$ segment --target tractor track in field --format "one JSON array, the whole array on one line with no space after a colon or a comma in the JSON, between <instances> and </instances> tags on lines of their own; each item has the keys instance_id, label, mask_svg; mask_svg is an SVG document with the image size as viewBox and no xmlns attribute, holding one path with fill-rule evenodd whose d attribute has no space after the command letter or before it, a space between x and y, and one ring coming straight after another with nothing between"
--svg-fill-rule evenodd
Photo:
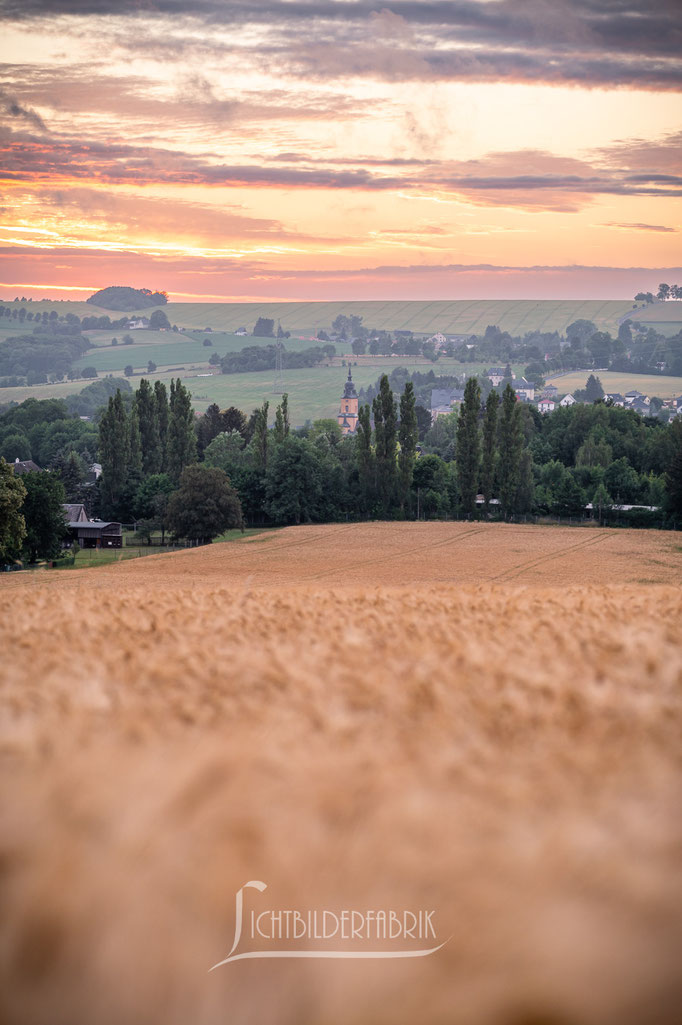
<instances>
[{"instance_id":1,"label":"tractor track in field","mask_svg":"<svg viewBox=\"0 0 682 1025\"><path fill-rule=\"evenodd\" d=\"M506 582L517 577L525 571L533 569L547 561L565 556L570 553L578 552L607 540L610 535L608 531L602 531L597 537L591 536L565 548L556 550L539 557L531 562L515 566L489 579L491 583L496 582Z\"/></svg>"}]
</instances>

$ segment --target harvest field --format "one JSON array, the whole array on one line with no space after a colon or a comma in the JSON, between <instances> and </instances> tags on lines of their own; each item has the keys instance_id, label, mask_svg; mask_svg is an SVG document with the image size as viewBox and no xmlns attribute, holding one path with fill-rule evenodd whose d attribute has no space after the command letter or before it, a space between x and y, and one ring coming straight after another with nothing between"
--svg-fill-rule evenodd
<instances>
[{"instance_id":1,"label":"harvest field","mask_svg":"<svg viewBox=\"0 0 682 1025\"><path fill-rule=\"evenodd\" d=\"M565 332L567 325L578 319L588 319L594 322L599 330L607 330L616 335L618 328L618 319L632 310L633 302L626 300L492 300L481 300L329 302L189 303L170 302L162 307L170 322L182 328L205 328L233 332L244 326L250 332L259 316L280 321L283 329L302 336L314 336L319 329L329 329L337 314L360 315L366 327L389 330L411 330L417 334L439 332L454 334L484 333L487 326L493 324L515 336L533 330ZM53 302L46 300L24 305L34 312L55 309L62 315L72 312L79 316L108 314L113 320L123 315L81 302ZM644 323L654 307L638 312L638 318ZM148 308L129 314L149 317L152 310ZM682 307L682 303L672 303L665 306ZM23 305L5 301L11 307Z\"/></svg>"},{"instance_id":2,"label":"harvest field","mask_svg":"<svg viewBox=\"0 0 682 1025\"><path fill-rule=\"evenodd\" d=\"M630 391L637 390L650 397L655 396L665 399L682 395L682 377L621 373L609 371L594 371L601 382L604 392L625 394ZM591 371L581 371L565 374L561 374L548 377L547 382L555 385L561 394L584 388Z\"/></svg>"},{"instance_id":3,"label":"harvest field","mask_svg":"<svg viewBox=\"0 0 682 1025\"><path fill-rule=\"evenodd\" d=\"M83 571L6 574L1 578L0 833L0 1018L21 1025L222 1025L226 1022L329 1025L532 1025L674 1025L680 1001L680 696L682 677L682 547L678 533L460 523L370 523L288 528L233 542ZM236 891L249 880L263 880L266 892L245 891L245 909L430 909L441 950L426 957L379 960L241 960L207 973L233 946ZM349 948L349 943L310 941L307 946ZM255 948L243 935L238 950Z\"/></svg>"}]
</instances>

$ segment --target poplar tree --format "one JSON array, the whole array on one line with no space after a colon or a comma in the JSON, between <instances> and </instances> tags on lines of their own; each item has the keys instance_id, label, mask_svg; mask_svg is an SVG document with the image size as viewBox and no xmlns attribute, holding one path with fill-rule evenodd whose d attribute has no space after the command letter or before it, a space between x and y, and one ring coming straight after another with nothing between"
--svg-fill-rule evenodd
<instances>
[{"instance_id":1,"label":"poplar tree","mask_svg":"<svg viewBox=\"0 0 682 1025\"><path fill-rule=\"evenodd\" d=\"M358 415L358 424L356 430L356 455L359 481L364 505L364 511L368 512L374 500L375 494L375 462L372 447L372 433L369 404L359 406Z\"/></svg>"},{"instance_id":2,"label":"poplar tree","mask_svg":"<svg viewBox=\"0 0 682 1025\"><path fill-rule=\"evenodd\" d=\"M505 518L514 510L514 503L519 483L519 468L523 444L523 437L521 421L521 408L512 387L508 384L503 391L499 431L499 495L502 513Z\"/></svg>"},{"instance_id":3,"label":"poplar tree","mask_svg":"<svg viewBox=\"0 0 682 1025\"><path fill-rule=\"evenodd\" d=\"M260 409L255 411L255 418L253 438L253 448L256 464L260 469L265 470L267 467L268 431L268 419L269 402L265 401Z\"/></svg>"},{"instance_id":4,"label":"poplar tree","mask_svg":"<svg viewBox=\"0 0 682 1025\"><path fill-rule=\"evenodd\" d=\"M167 471L172 480L178 481L184 468L196 460L196 437L194 423L194 416L191 404L191 396L179 378L175 381L171 380L167 445Z\"/></svg>"},{"instance_id":5,"label":"poplar tree","mask_svg":"<svg viewBox=\"0 0 682 1025\"><path fill-rule=\"evenodd\" d=\"M139 476L142 470L142 459L141 440L138 413L134 403L128 419L128 474L133 473Z\"/></svg>"},{"instance_id":6,"label":"poplar tree","mask_svg":"<svg viewBox=\"0 0 682 1025\"><path fill-rule=\"evenodd\" d=\"M142 470L145 475L160 473L162 463L159 430L159 424L158 405L155 391L147 380L143 378L137 390L135 397L135 406L138 418L142 459Z\"/></svg>"},{"instance_id":7,"label":"poplar tree","mask_svg":"<svg viewBox=\"0 0 682 1025\"><path fill-rule=\"evenodd\" d=\"M418 438L418 429L413 382L406 382L400 401L400 424L398 434L400 449L398 460L399 470L400 505L403 511L409 498L416 455L416 449Z\"/></svg>"},{"instance_id":8,"label":"poplar tree","mask_svg":"<svg viewBox=\"0 0 682 1025\"><path fill-rule=\"evenodd\" d=\"M483 442L481 480L481 488L484 499L484 508L486 516L488 515L490 500L493 496L495 476L495 462L497 447L497 432L498 410L500 400L498 392L493 389L489 393L485 406L485 415L483 427Z\"/></svg>"},{"instance_id":9,"label":"poplar tree","mask_svg":"<svg viewBox=\"0 0 682 1025\"><path fill-rule=\"evenodd\" d=\"M275 442L280 443L286 439L289 435L290 428L288 408L288 393L282 394L282 402L277 406L274 432Z\"/></svg>"},{"instance_id":10,"label":"poplar tree","mask_svg":"<svg viewBox=\"0 0 682 1025\"><path fill-rule=\"evenodd\" d=\"M169 411L167 390L164 383L158 380L154 383L154 394L156 402L156 406L159 438L159 472L167 471L167 454Z\"/></svg>"},{"instance_id":11,"label":"poplar tree","mask_svg":"<svg viewBox=\"0 0 682 1025\"><path fill-rule=\"evenodd\" d=\"M100 422L99 433L99 449L102 468L102 488L105 504L116 504L123 491L127 479L129 460L129 427L120 389L117 389L115 396L109 398L108 406Z\"/></svg>"},{"instance_id":12,"label":"poplar tree","mask_svg":"<svg viewBox=\"0 0 682 1025\"><path fill-rule=\"evenodd\" d=\"M375 452L377 489L383 515L388 515L395 500L397 477L396 455L397 451L397 416L396 405L388 379L385 374L381 376L379 393L373 401L373 408L375 432Z\"/></svg>"},{"instance_id":13,"label":"poplar tree","mask_svg":"<svg viewBox=\"0 0 682 1025\"><path fill-rule=\"evenodd\" d=\"M456 450L456 459L457 475L462 511L468 516L475 516L480 458L480 445L478 421L480 410L481 393L477 378L473 377L467 380L464 391L464 398L461 406L457 423Z\"/></svg>"}]
</instances>

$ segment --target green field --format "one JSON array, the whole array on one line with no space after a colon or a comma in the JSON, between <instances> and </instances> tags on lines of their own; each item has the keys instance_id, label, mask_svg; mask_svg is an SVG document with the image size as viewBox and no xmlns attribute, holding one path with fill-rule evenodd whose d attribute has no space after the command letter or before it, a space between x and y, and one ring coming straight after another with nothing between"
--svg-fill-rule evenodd
<instances>
[{"instance_id":1,"label":"green field","mask_svg":"<svg viewBox=\"0 0 682 1025\"><path fill-rule=\"evenodd\" d=\"M601 371L596 374L600 380L605 391L610 393L617 392L623 394L630 391L637 390L650 397L655 396L665 399L682 395L682 378L678 377L651 375L628 374L608 371ZM555 385L561 394L571 392L579 388L584 388L590 371L581 371L568 374L548 377L547 382Z\"/></svg>"},{"instance_id":2,"label":"green field","mask_svg":"<svg viewBox=\"0 0 682 1025\"><path fill-rule=\"evenodd\" d=\"M673 300L666 302L657 302L632 310L631 321L636 321L645 326L654 328L657 332L667 337L677 334L682 328L682 301Z\"/></svg>"},{"instance_id":3,"label":"green field","mask_svg":"<svg viewBox=\"0 0 682 1025\"><path fill-rule=\"evenodd\" d=\"M281 321L282 328L305 338L313 338L321 327L328 329L338 313L360 315L366 327L390 330L411 330L421 335L438 331L454 334L483 333L487 325L494 324L514 335L533 330L565 332L567 325L580 318L592 320L598 328L616 334L618 327L618 319L632 310L632 300L555 301L551 300L492 300L325 302L237 303L170 303L163 307L171 323L179 327L202 329L206 327L231 333L243 326L250 332L259 316ZM56 309L61 316L70 311L79 316L108 314L113 320L123 314L107 311L83 302L52 302L44 300L25 305L33 311ZM151 309L132 312L129 316L150 315Z\"/></svg>"},{"instance_id":4,"label":"green field","mask_svg":"<svg viewBox=\"0 0 682 1025\"><path fill-rule=\"evenodd\" d=\"M79 371L88 366L94 366L99 373L122 372L126 365L132 365L135 370L145 370L149 359L160 367L184 366L188 369L192 367L206 367L213 352L221 356L229 352L236 352L247 346L271 344L271 339L243 337L221 332L209 333L178 333L163 331L136 330L130 333L135 342L131 345L122 344L120 332L117 346L111 346L111 332L88 332L87 337L93 341L93 348L73 364ZM299 351L310 346L310 342L291 337L283 342L288 351ZM212 346L203 345L205 338L211 339Z\"/></svg>"}]
</instances>

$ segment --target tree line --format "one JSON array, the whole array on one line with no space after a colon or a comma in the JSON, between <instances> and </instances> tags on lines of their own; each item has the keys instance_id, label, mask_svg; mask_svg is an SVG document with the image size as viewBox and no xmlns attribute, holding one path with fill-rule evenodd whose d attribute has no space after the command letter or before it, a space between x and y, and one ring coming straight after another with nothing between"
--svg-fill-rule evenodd
<instances>
[{"instance_id":1,"label":"tree line","mask_svg":"<svg viewBox=\"0 0 682 1025\"><path fill-rule=\"evenodd\" d=\"M639 525L660 525L666 516L672 526L682 524L682 418L676 417L668 424L602 402L559 409L543 417L530 405L518 402L512 388L491 389L484 398L477 378L468 379L459 411L440 417L426 430L420 429L415 390L410 380L397 395L384 374L372 402L360 405L357 435L343 437L335 419L321 419L293 429L286 394L272 412L267 401L247 415L235 407L222 410L214 404L199 418L193 413L190 394L179 379L169 386L143 379L135 392L111 394L95 428L69 415L60 400L29 400L0 417L0 429L27 427L29 442L54 453L50 474L25 474L22 486L41 490L33 510L48 508L46 488L62 488L63 500L79 501L86 493L89 515L136 525L141 541L157 533L208 541L230 526L304 523L362 519L461 518L510 519L548 514L581 518L589 501L600 519L607 520L614 505L654 506L657 514L639 513ZM94 445L104 472L96 484L84 483L78 433L88 430L88 444Z\"/></svg>"}]
</instances>

